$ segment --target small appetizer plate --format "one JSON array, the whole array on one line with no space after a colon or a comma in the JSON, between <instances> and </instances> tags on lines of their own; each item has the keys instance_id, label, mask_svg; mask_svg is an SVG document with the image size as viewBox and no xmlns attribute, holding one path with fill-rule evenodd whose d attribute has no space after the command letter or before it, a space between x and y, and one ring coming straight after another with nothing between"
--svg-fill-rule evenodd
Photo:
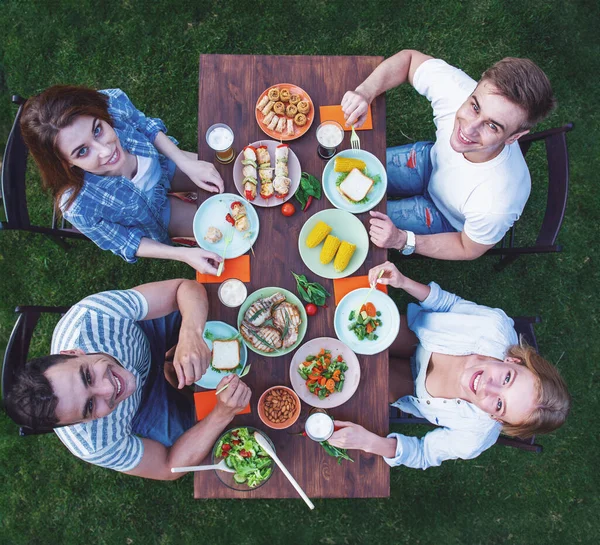
<instances>
[{"instance_id":1,"label":"small appetizer plate","mask_svg":"<svg viewBox=\"0 0 600 545\"><path fill-rule=\"evenodd\" d=\"M240 196L229 193L224 193L211 196L202 203L195 214L193 225L194 236L199 246L205 250L223 255L227 234L231 228L234 234L232 241L228 247L225 257L226 259L238 257L246 253L256 241L259 233L259 219L255 209L250 203ZM248 230L243 232L237 230L226 219L227 215L231 213L231 204L237 201L244 204L250 226ZM204 238L210 226L220 229L223 236L218 242L212 243Z\"/></svg>"},{"instance_id":2,"label":"small appetizer plate","mask_svg":"<svg viewBox=\"0 0 600 545\"><path fill-rule=\"evenodd\" d=\"M400 327L400 313L394 301L386 294L378 290L374 290L369 297L367 302L372 302L381 314L378 318L382 321L382 325L377 327L375 334L379 337L375 340L364 339L359 341L354 332L348 329L352 322L348 318L352 311L356 312L358 306L363 301L369 290L368 288L360 288L349 293L341 300L336 309L334 317L334 326L337 337L354 351L359 354L372 355L386 350L397 337Z\"/></svg>"}]
</instances>

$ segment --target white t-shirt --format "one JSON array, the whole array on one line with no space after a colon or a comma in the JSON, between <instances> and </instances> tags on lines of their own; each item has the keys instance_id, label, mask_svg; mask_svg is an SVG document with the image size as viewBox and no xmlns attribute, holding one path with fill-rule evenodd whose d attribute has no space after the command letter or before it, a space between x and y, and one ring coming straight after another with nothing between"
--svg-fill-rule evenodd
<instances>
[{"instance_id":1,"label":"white t-shirt","mask_svg":"<svg viewBox=\"0 0 600 545\"><path fill-rule=\"evenodd\" d=\"M138 165L136 174L131 181L139 189L143 192L146 193L149 198L152 198L152 194L155 186L160 181L162 173L160 163L157 157L136 156Z\"/></svg>"},{"instance_id":2,"label":"white t-shirt","mask_svg":"<svg viewBox=\"0 0 600 545\"><path fill-rule=\"evenodd\" d=\"M531 181L528 169L518 143L505 146L501 153L491 160L483 163L471 163L460 153L455 152L450 145L450 139L454 126L456 112L475 89L477 82L460 70L439 59L430 59L419 66L414 75L413 87L430 101L434 112L434 122L436 126L436 141L431 150L432 170L428 188L429 194L439 210L456 230L463 231L474 242L487 245L497 243L520 216L530 194Z\"/></svg>"}]
</instances>

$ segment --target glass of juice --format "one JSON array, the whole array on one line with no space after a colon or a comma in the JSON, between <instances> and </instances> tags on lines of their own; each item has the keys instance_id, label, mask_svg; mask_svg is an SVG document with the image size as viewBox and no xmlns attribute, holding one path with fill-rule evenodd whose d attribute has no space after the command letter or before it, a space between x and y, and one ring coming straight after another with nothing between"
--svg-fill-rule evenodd
<instances>
[{"instance_id":1,"label":"glass of juice","mask_svg":"<svg viewBox=\"0 0 600 545\"><path fill-rule=\"evenodd\" d=\"M243 304L247 296L247 289L244 283L238 279L230 278L219 285L218 294L219 299L223 305L232 308L236 308Z\"/></svg>"},{"instance_id":2,"label":"glass of juice","mask_svg":"<svg viewBox=\"0 0 600 545\"><path fill-rule=\"evenodd\" d=\"M310 415L306 421L305 428L306 433L309 438L315 441L320 442L328 440L334 432L334 421L324 410L315 410Z\"/></svg>"},{"instance_id":3,"label":"glass of juice","mask_svg":"<svg viewBox=\"0 0 600 545\"><path fill-rule=\"evenodd\" d=\"M209 127L206 133L206 140L210 148L215 151L217 161L223 164L229 164L234 160L235 154L233 147L234 135L233 130L227 125L223 123L217 123Z\"/></svg>"},{"instance_id":4,"label":"glass of juice","mask_svg":"<svg viewBox=\"0 0 600 545\"><path fill-rule=\"evenodd\" d=\"M325 121L319 125L316 131L316 137L319 145L317 150L320 157L324 159L330 159L335 155L337 146L341 144L344 138L344 129L340 124L334 121Z\"/></svg>"}]
</instances>

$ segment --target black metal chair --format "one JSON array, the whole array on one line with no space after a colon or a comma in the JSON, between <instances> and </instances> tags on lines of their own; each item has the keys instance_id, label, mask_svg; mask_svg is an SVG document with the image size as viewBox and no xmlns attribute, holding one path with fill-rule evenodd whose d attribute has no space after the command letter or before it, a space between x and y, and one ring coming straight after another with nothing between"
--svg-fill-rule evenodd
<instances>
[{"instance_id":1,"label":"black metal chair","mask_svg":"<svg viewBox=\"0 0 600 545\"><path fill-rule=\"evenodd\" d=\"M3 204L6 221L0 222L0 230L22 230L44 234L65 249L69 248L65 238L89 240L86 236L75 229L54 209L51 227L32 225L28 210L26 192L26 177L28 150L22 138L20 127L20 119L25 99L16 95L12 97L12 101L19 106L6 146L2 164L1 187L1 199Z\"/></svg>"},{"instance_id":2,"label":"black metal chair","mask_svg":"<svg viewBox=\"0 0 600 545\"><path fill-rule=\"evenodd\" d=\"M70 307L25 306L19 306L14 310L18 315L17 320L9 339L4 356L2 371L1 393L4 407L4 400L7 392L13 384L17 370L27 362L29 349L34 330L40 318L43 313L64 314ZM21 436L48 433L53 430L33 430L29 428L22 427L18 430Z\"/></svg>"},{"instance_id":3,"label":"black metal chair","mask_svg":"<svg viewBox=\"0 0 600 545\"><path fill-rule=\"evenodd\" d=\"M518 222L513 225L504 238L499 246L489 250L486 255L500 255L500 262L494 267L500 271L509 264L515 261L521 254L553 253L562 251L562 246L556 243L557 239L565 214L568 196L569 178L569 161L566 137L566 133L573 129L573 123L568 123L564 126L526 135L518 140L524 157L525 157L533 142L541 141L545 143L548 168L548 191L546 208L543 220L534 246L515 246L515 232Z\"/></svg>"},{"instance_id":4,"label":"black metal chair","mask_svg":"<svg viewBox=\"0 0 600 545\"><path fill-rule=\"evenodd\" d=\"M522 336L526 343L534 348L539 352L537 341L533 328L534 324L542 322L539 317L518 317L513 319L515 323L515 329L520 336ZM528 439L523 439L501 435L495 443L537 453L541 453L544 448L540 445L535 443L535 436ZM390 406L390 424L422 424L434 427L436 426L424 418L415 417L402 411L396 407Z\"/></svg>"}]
</instances>

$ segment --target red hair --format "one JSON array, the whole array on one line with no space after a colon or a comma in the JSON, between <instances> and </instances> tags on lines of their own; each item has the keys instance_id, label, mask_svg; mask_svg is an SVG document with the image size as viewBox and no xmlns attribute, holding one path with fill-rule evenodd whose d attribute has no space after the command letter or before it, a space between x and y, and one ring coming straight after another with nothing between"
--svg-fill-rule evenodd
<instances>
[{"instance_id":1,"label":"red hair","mask_svg":"<svg viewBox=\"0 0 600 545\"><path fill-rule=\"evenodd\" d=\"M80 86L59 85L48 88L40 94L29 99L24 105L20 122L21 132L24 140L41 172L45 188L51 192L56 204L67 190L72 192L64 208L69 208L83 186L84 171L77 167L71 166L66 158L62 157L57 146L57 138L60 130L71 125L78 116L89 116L104 121L113 127L113 122L108 111L108 96L90 88Z\"/></svg>"}]
</instances>

